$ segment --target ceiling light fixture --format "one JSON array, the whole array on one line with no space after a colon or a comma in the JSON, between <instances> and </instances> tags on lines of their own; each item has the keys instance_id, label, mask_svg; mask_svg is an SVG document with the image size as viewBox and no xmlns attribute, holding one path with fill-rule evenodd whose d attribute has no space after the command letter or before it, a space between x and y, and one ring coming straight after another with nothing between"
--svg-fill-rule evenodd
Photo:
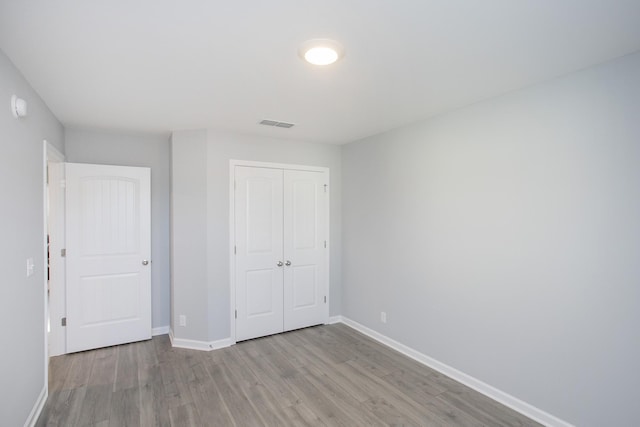
<instances>
[{"instance_id":1,"label":"ceiling light fixture","mask_svg":"<svg viewBox=\"0 0 640 427\"><path fill-rule=\"evenodd\" d=\"M300 57L306 61L314 65L320 65L322 66L332 64L344 56L344 49L342 45L334 40L326 39L313 39L306 42L300 47L299 52Z\"/></svg>"}]
</instances>

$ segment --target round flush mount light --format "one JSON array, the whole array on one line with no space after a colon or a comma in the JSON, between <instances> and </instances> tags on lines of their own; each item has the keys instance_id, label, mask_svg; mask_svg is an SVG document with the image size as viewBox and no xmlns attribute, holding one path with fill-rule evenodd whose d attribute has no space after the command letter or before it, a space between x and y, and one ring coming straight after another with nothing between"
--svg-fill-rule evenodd
<instances>
[{"instance_id":1,"label":"round flush mount light","mask_svg":"<svg viewBox=\"0 0 640 427\"><path fill-rule=\"evenodd\" d=\"M306 61L314 65L318 65L322 66L332 64L344 56L344 49L342 45L334 40L326 39L313 39L306 42L300 47L299 52L300 57Z\"/></svg>"}]
</instances>

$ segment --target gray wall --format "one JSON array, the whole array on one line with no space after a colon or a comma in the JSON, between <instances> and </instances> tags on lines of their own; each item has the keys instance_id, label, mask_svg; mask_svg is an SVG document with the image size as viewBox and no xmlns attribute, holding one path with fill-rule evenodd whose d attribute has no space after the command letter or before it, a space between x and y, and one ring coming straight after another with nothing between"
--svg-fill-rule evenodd
<instances>
[{"instance_id":1,"label":"gray wall","mask_svg":"<svg viewBox=\"0 0 640 427\"><path fill-rule=\"evenodd\" d=\"M154 328L168 326L170 321L170 243L169 186L170 179L169 168L169 137L160 135L130 134L92 130L72 129L67 128L65 134L66 162L151 167L151 240L152 262L151 266L152 294L152 324Z\"/></svg>"},{"instance_id":2,"label":"gray wall","mask_svg":"<svg viewBox=\"0 0 640 427\"><path fill-rule=\"evenodd\" d=\"M640 93L640 53L616 61L447 114L431 120L343 146L343 311L344 315L565 420L580 426L637 426L637 388L640 383ZM380 323L380 311L387 311L388 324Z\"/></svg>"},{"instance_id":3,"label":"gray wall","mask_svg":"<svg viewBox=\"0 0 640 427\"><path fill-rule=\"evenodd\" d=\"M178 203L174 202L173 226L190 235L186 239L190 246L175 247L173 253L174 266L179 264L187 273L181 279L177 276L178 268L174 267L174 317L183 314L195 313L199 321L202 315L202 302L206 300L207 331L189 321L186 328L176 327L174 331L177 337L208 341L223 339L230 336L229 311L230 286L229 281L229 159L310 165L329 167L331 179L331 239L330 314L335 315L341 312L341 148L337 146L283 140L274 138L256 137L208 130L174 132L172 145L174 198L187 190L180 191L175 185L190 186L189 197L183 194L180 204L185 215L177 215ZM203 243L206 247L204 261L201 252ZM178 236L179 230L174 228L174 238ZM206 210L205 218L201 213Z\"/></svg>"},{"instance_id":4,"label":"gray wall","mask_svg":"<svg viewBox=\"0 0 640 427\"><path fill-rule=\"evenodd\" d=\"M0 322L3 326L3 345L0 354L0 377L2 381L2 397L0 401L0 424L18 426L24 424L45 384L44 370L45 362L44 336L45 332L44 306L45 288L43 245L43 139L46 139L63 152L64 131L62 126L6 56L0 50L0 137L2 152L0 156L0 210L2 217L0 224L0 262L2 277L0 288ZM10 113L10 101L12 93L28 101L29 116L18 120ZM26 278L26 259L32 257L35 262L35 275Z\"/></svg>"},{"instance_id":5,"label":"gray wall","mask_svg":"<svg viewBox=\"0 0 640 427\"><path fill-rule=\"evenodd\" d=\"M206 130L173 132L171 144L171 163L172 251L171 255L172 265L172 313L171 326L176 338L208 341L208 301L206 251L207 208L206 201L207 182L206 177L207 164L206 157ZM186 315L187 323L185 327L179 327L178 315Z\"/></svg>"}]
</instances>

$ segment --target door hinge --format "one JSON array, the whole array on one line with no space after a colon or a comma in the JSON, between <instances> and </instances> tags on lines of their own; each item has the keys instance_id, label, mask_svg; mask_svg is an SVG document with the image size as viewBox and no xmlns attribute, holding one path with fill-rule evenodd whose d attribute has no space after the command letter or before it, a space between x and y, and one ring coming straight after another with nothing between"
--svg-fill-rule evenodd
<instances>
[{"instance_id":1,"label":"door hinge","mask_svg":"<svg viewBox=\"0 0 640 427\"><path fill-rule=\"evenodd\" d=\"M237 254L237 248L234 244L234 254Z\"/></svg>"},{"instance_id":2,"label":"door hinge","mask_svg":"<svg viewBox=\"0 0 640 427\"><path fill-rule=\"evenodd\" d=\"M328 185L326 184L324 184L324 191L326 194L327 190Z\"/></svg>"},{"instance_id":3,"label":"door hinge","mask_svg":"<svg viewBox=\"0 0 640 427\"><path fill-rule=\"evenodd\" d=\"M327 248L327 242L325 239L324 244L324 248Z\"/></svg>"},{"instance_id":4,"label":"door hinge","mask_svg":"<svg viewBox=\"0 0 640 427\"><path fill-rule=\"evenodd\" d=\"M64 248L60 250L61 254L61 257L66 257L66 248Z\"/></svg>"},{"instance_id":5,"label":"door hinge","mask_svg":"<svg viewBox=\"0 0 640 427\"><path fill-rule=\"evenodd\" d=\"M324 301L325 305L327 301L327 297L325 296L324 296Z\"/></svg>"},{"instance_id":6,"label":"door hinge","mask_svg":"<svg viewBox=\"0 0 640 427\"><path fill-rule=\"evenodd\" d=\"M67 325L67 319L68 318L64 317L62 318L61 319L61 326L66 327Z\"/></svg>"},{"instance_id":7,"label":"door hinge","mask_svg":"<svg viewBox=\"0 0 640 427\"><path fill-rule=\"evenodd\" d=\"M238 181L234 180L234 191L237 187L237 182Z\"/></svg>"},{"instance_id":8,"label":"door hinge","mask_svg":"<svg viewBox=\"0 0 640 427\"><path fill-rule=\"evenodd\" d=\"M67 180L63 179L61 180L60 181L60 187L62 188L66 188L66 181Z\"/></svg>"},{"instance_id":9,"label":"door hinge","mask_svg":"<svg viewBox=\"0 0 640 427\"><path fill-rule=\"evenodd\" d=\"M235 317L237 320L237 310L235 310Z\"/></svg>"}]
</instances>

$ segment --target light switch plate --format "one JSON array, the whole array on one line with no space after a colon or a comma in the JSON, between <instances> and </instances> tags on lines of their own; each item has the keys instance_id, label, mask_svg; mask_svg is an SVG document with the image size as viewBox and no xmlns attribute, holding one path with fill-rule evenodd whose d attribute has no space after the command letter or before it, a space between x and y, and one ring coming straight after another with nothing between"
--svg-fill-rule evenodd
<instances>
[{"instance_id":1,"label":"light switch plate","mask_svg":"<svg viewBox=\"0 0 640 427\"><path fill-rule=\"evenodd\" d=\"M29 277L33 275L35 266L33 258L28 258L26 262L26 273L27 277Z\"/></svg>"}]
</instances>

